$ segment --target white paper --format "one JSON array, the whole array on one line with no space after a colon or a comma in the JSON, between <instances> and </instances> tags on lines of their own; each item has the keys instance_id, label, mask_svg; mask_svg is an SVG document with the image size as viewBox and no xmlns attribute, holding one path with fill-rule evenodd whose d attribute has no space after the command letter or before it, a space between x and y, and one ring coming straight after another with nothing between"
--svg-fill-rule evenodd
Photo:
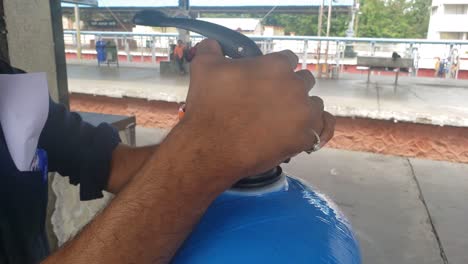
<instances>
[{"instance_id":1,"label":"white paper","mask_svg":"<svg viewBox=\"0 0 468 264\"><path fill-rule=\"evenodd\" d=\"M29 171L34 156L36 152L39 137L47 119L49 107L49 100L47 78L45 73L30 73L26 74L0 74L0 121L8 149L13 160L19 171Z\"/></svg>"}]
</instances>

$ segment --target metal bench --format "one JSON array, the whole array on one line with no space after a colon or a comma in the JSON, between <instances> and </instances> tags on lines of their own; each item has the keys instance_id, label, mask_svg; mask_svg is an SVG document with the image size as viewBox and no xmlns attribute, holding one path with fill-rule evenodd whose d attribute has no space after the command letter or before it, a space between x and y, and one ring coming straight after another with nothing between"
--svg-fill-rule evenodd
<instances>
[{"instance_id":1,"label":"metal bench","mask_svg":"<svg viewBox=\"0 0 468 264\"><path fill-rule=\"evenodd\" d=\"M395 79L394 86L397 87L400 68L414 68L414 60L411 58L397 58L395 59L387 57L363 56L357 56L357 67L363 66L368 68L368 72L367 83L371 82L370 81L370 73L373 68L392 68L396 69Z\"/></svg>"},{"instance_id":2,"label":"metal bench","mask_svg":"<svg viewBox=\"0 0 468 264\"><path fill-rule=\"evenodd\" d=\"M113 126L118 130L120 135L124 137L125 143L126 143L132 146L136 146L136 135L135 130L136 124L136 120L135 116L126 116L118 115L104 114L88 112L76 112L81 116L84 121L89 123L94 126L97 126L102 123L107 123Z\"/></svg>"}]
</instances>

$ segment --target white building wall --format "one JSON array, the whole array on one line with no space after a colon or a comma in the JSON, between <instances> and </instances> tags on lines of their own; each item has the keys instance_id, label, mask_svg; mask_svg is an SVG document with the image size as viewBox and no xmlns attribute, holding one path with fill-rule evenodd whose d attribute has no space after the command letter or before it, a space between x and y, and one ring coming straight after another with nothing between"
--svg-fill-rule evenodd
<instances>
[{"instance_id":1,"label":"white building wall","mask_svg":"<svg viewBox=\"0 0 468 264\"><path fill-rule=\"evenodd\" d=\"M429 39L468 39L468 0L432 0L431 15L427 37Z\"/></svg>"}]
</instances>

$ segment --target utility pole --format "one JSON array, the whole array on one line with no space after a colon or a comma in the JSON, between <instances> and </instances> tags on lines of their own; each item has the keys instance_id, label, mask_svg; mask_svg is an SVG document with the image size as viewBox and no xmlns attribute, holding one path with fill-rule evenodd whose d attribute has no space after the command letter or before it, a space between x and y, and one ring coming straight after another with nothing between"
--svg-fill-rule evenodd
<instances>
[{"instance_id":1,"label":"utility pole","mask_svg":"<svg viewBox=\"0 0 468 264\"><path fill-rule=\"evenodd\" d=\"M353 18L355 17L355 21L353 20L354 32L354 36L356 36L358 35L359 19L359 0L355 0L355 4L353 8Z\"/></svg>"},{"instance_id":2,"label":"utility pole","mask_svg":"<svg viewBox=\"0 0 468 264\"><path fill-rule=\"evenodd\" d=\"M332 0L328 0L329 2L328 9L327 24L327 28L326 37L329 37L331 24L332 3L333 2ZM325 66L327 70L327 78L328 76L328 57L329 47L329 43L328 39L326 43L325 56Z\"/></svg>"},{"instance_id":3,"label":"utility pole","mask_svg":"<svg viewBox=\"0 0 468 264\"><path fill-rule=\"evenodd\" d=\"M75 4L75 9L74 7L75 15L75 21L76 33L77 59L80 60L81 60L81 53L82 49L81 44L81 30L80 25L81 27L80 18L80 14L79 5L77 4Z\"/></svg>"},{"instance_id":4,"label":"utility pole","mask_svg":"<svg viewBox=\"0 0 468 264\"><path fill-rule=\"evenodd\" d=\"M321 36L322 26L323 11L324 5L325 0L322 0L321 3L319 14L318 23L318 32L317 36L319 37ZM321 42L319 39L318 43L317 52L317 77L320 78L321 76L321 66L320 62L321 52Z\"/></svg>"},{"instance_id":5,"label":"utility pole","mask_svg":"<svg viewBox=\"0 0 468 264\"><path fill-rule=\"evenodd\" d=\"M190 0L179 0L179 7L175 14L177 16L183 17L190 18ZM179 35L179 39L182 40L186 45L190 40L190 34L188 30L182 29L177 29Z\"/></svg>"}]
</instances>

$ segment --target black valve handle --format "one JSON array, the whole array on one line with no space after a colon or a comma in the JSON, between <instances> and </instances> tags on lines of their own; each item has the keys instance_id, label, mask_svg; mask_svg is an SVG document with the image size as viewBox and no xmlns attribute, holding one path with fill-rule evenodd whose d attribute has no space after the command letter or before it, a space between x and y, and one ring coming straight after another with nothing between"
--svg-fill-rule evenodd
<instances>
[{"instance_id":1,"label":"black valve handle","mask_svg":"<svg viewBox=\"0 0 468 264\"><path fill-rule=\"evenodd\" d=\"M166 16L165 14L159 11L151 10L145 10L136 14L133 20L134 24L156 27L174 27L184 29L198 33L212 39L217 40L220 44L225 55L235 59L239 58L259 56L263 54L255 43L251 39L240 33L219 25L199 20L183 18L174 18Z\"/></svg>"}]
</instances>

